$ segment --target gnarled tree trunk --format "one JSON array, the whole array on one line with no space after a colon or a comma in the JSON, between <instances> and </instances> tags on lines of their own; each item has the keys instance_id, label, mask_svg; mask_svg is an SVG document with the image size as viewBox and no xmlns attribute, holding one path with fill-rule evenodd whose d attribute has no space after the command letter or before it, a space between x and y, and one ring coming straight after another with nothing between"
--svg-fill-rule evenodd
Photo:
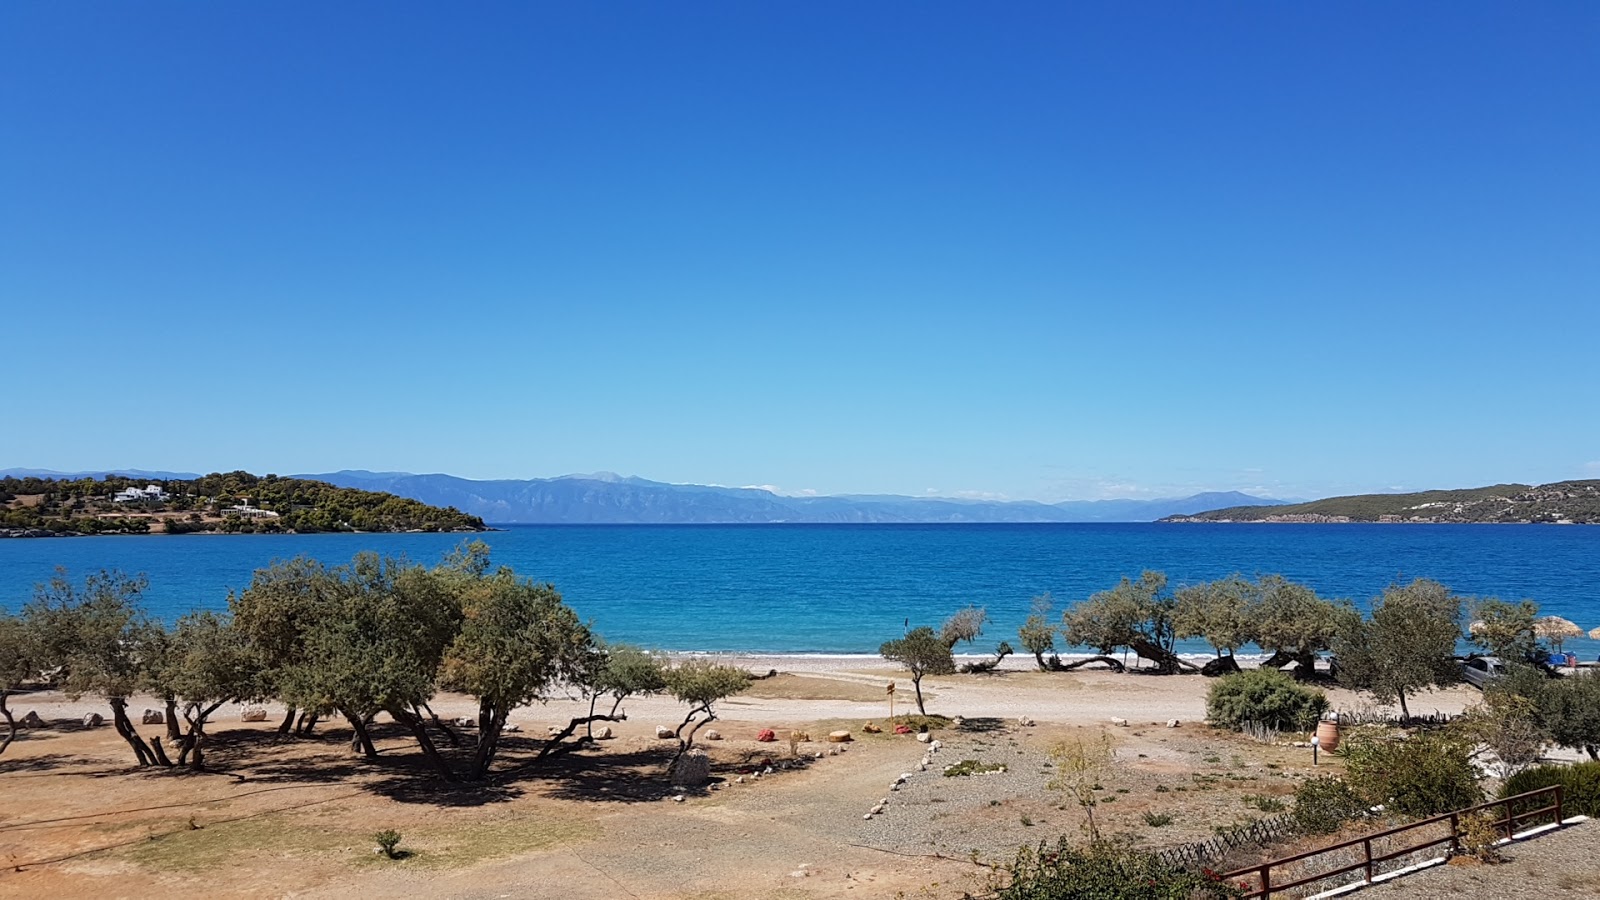
<instances>
[{"instance_id":1,"label":"gnarled tree trunk","mask_svg":"<svg viewBox=\"0 0 1600 900\"><path fill-rule=\"evenodd\" d=\"M1137 655L1156 663L1156 673L1161 674L1176 674L1186 670L1197 673L1199 668L1183 660L1168 648L1142 638L1137 638L1129 644Z\"/></svg>"},{"instance_id":2,"label":"gnarled tree trunk","mask_svg":"<svg viewBox=\"0 0 1600 900\"><path fill-rule=\"evenodd\" d=\"M157 764L158 760L151 748L137 733L127 715L125 698L115 697L108 699L113 715L114 730L133 748L139 766L148 766Z\"/></svg>"},{"instance_id":3,"label":"gnarled tree trunk","mask_svg":"<svg viewBox=\"0 0 1600 900\"><path fill-rule=\"evenodd\" d=\"M178 704L176 699L168 696L165 700L165 712L164 719L168 741L175 744L182 740L183 733L178 724Z\"/></svg>"},{"instance_id":4,"label":"gnarled tree trunk","mask_svg":"<svg viewBox=\"0 0 1600 900\"><path fill-rule=\"evenodd\" d=\"M18 729L14 717L7 704L7 699L11 692L7 690L0 690L0 715L3 715L7 726L7 734L0 746L0 754L3 754L16 737Z\"/></svg>"},{"instance_id":5,"label":"gnarled tree trunk","mask_svg":"<svg viewBox=\"0 0 1600 900\"><path fill-rule=\"evenodd\" d=\"M1096 663L1102 663L1115 672L1125 672L1125 667L1121 661L1109 656L1101 655L1063 664L1057 662L1054 671L1071 671L1081 667Z\"/></svg>"},{"instance_id":6,"label":"gnarled tree trunk","mask_svg":"<svg viewBox=\"0 0 1600 900\"><path fill-rule=\"evenodd\" d=\"M362 716L354 714L347 710L339 710L350 723L353 729L352 750L359 751L368 759L376 759L378 755L373 744L366 726L366 719Z\"/></svg>"},{"instance_id":7,"label":"gnarled tree trunk","mask_svg":"<svg viewBox=\"0 0 1600 900\"><path fill-rule=\"evenodd\" d=\"M441 755L428 734L426 724L421 718L410 711L396 705L387 709L391 717L411 731L424 755L445 781L455 781L456 777L448 763Z\"/></svg>"}]
</instances>

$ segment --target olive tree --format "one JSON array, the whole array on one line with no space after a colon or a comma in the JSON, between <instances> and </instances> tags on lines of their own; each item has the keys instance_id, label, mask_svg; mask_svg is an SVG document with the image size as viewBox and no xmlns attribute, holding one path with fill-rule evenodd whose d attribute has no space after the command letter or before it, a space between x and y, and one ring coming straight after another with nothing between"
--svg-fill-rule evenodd
<instances>
[{"instance_id":1,"label":"olive tree","mask_svg":"<svg viewBox=\"0 0 1600 900\"><path fill-rule=\"evenodd\" d=\"M279 670L279 688L286 700L301 708L338 710L351 723L357 744L368 758L377 756L366 725L379 712L385 712L411 732L423 753L442 778L453 779L454 774L433 743L417 707L433 695L440 663L459 626L460 612L445 581L423 567L362 552L349 565L328 572L310 629L302 634L303 644L298 657Z\"/></svg>"},{"instance_id":2,"label":"olive tree","mask_svg":"<svg viewBox=\"0 0 1600 900\"><path fill-rule=\"evenodd\" d=\"M746 690L749 684L749 676L743 669L702 660L690 660L665 670L664 677L666 688L677 700L689 706L689 711L674 733L678 744L678 750L668 767L670 772L692 746L695 733L704 725L716 719L714 706L717 702Z\"/></svg>"},{"instance_id":3,"label":"olive tree","mask_svg":"<svg viewBox=\"0 0 1600 900\"><path fill-rule=\"evenodd\" d=\"M127 700L141 684L141 666L150 647L159 641L159 627L149 620L139 602L148 582L143 576L129 576L111 569L88 575L81 587L75 586L61 569L49 582L36 587L33 599L24 606L23 616L37 641L42 665L60 669L61 689L73 700L90 693L107 699L116 732L129 744L140 766L158 765L163 760L135 730L127 714Z\"/></svg>"},{"instance_id":4,"label":"olive tree","mask_svg":"<svg viewBox=\"0 0 1600 900\"><path fill-rule=\"evenodd\" d=\"M1174 631L1178 639L1204 638L1214 649L1218 659L1206 669L1208 674L1221 674L1240 670L1234 657L1238 648L1252 640L1252 631L1248 608L1253 586L1240 576L1234 575L1227 578L1184 587L1175 592L1172 617Z\"/></svg>"},{"instance_id":5,"label":"olive tree","mask_svg":"<svg viewBox=\"0 0 1600 900\"><path fill-rule=\"evenodd\" d=\"M1254 639L1262 649L1272 651L1272 656L1260 665L1264 668L1280 668L1289 661L1297 662L1296 674L1304 679L1314 677L1317 654L1330 648L1348 614L1350 604L1331 601L1320 597L1310 587L1290 581L1277 574L1259 578L1247 604L1247 616Z\"/></svg>"},{"instance_id":6,"label":"olive tree","mask_svg":"<svg viewBox=\"0 0 1600 900\"><path fill-rule=\"evenodd\" d=\"M1514 603L1490 597L1476 602L1473 606L1474 621L1469 629L1469 640L1488 653L1508 663L1525 662L1537 658L1539 648L1535 625L1538 615L1538 605L1529 599Z\"/></svg>"},{"instance_id":7,"label":"olive tree","mask_svg":"<svg viewBox=\"0 0 1600 900\"><path fill-rule=\"evenodd\" d=\"M940 637L952 650L957 643L973 641L982 634L983 627L988 618L986 610L981 607L968 606L949 617L941 626Z\"/></svg>"},{"instance_id":8,"label":"olive tree","mask_svg":"<svg viewBox=\"0 0 1600 900\"><path fill-rule=\"evenodd\" d=\"M318 695L294 696L285 683L287 675L305 664L308 642L320 622L329 617L347 588L337 571L312 558L298 557L257 570L248 588L239 594L229 594L228 602L233 624L256 654L258 663L258 696L249 699L277 698L287 704L286 717L278 728L280 734L288 734L293 726L297 734L308 733L319 717L333 712L330 699ZM358 729L357 744L365 729Z\"/></svg>"},{"instance_id":9,"label":"olive tree","mask_svg":"<svg viewBox=\"0 0 1600 900\"><path fill-rule=\"evenodd\" d=\"M1033 598L1030 614L1019 630L1020 643L1025 651L1033 654L1039 669L1044 672L1051 667L1043 655L1054 651L1056 627L1051 621L1053 617L1053 598L1047 592Z\"/></svg>"},{"instance_id":10,"label":"olive tree","mask_svg":"<svg viewBox=\"0 0 1600 900\"><path fill-rule=\"evenodd\" d=\"M1434 686L1445 686L1459 681L1459 669L1453 653L1461 634L1462 599L1434 580L1418 579L1404 585L1391 586L1375 601L1370 617L1363 619L1353 612L1346 616L1333 645L1339 664L1338 679L1348 686L1367 693L1380 703L1398 702L1403 719L1410 720L1407 696Z\"/></svg>"},{"instance_id":11,"label":"olive tree","mask_svg":"<svg viewBox=\"0 0 1600 900\"><path fill-rule=\"evenodd\" d=\"M885 642L880 647L880 655L890 661L900 664L910 672L919 714L926 716L921 680L927 675L944 675L955 673L955 665L950 646L928 626L920 626L909 631L901 638Z\"/></svg>"},{"instance_id":12,"label":"olive tree","mask_svg":"<svg viewBox=\"0 0 1600 900\"><path fill-rule=\"evenodd\" d=\"M1124 576L1116 587L1095 594L1069 611L1065 617L1064 636L1069 643L1094 647L1107 656L1120 646L1132 649L1138 656L1155 662L1157 673L1168 674L1195 667L1177 657L1175 651L1174 600L1167 590L1167 577L1161 572L1145 571L1136 582Z\"/></svg>"},{"instance_id":13,"label":"olive tree","mask_svg":"<svg viewBox=\"0 0 1600 900\"><path fill-rule=\"evenodd\" d=\"M586 725L596 721L626 721L626 714L620 711L621 705L629 696L646 696L656 694L666 689L665 664L660 656L628 644L602 644L600 663L588 688L590 700L590 713ZM611 696L611 706L608 712L601 714L595 712L599 697Z\"/></svg>"},{"instance_id":14,"label":"olive tree","mask_svg":"<svg viewBox=\"0 0 1600 900\"><path fill-rule=\"evenodd\" d=\"M0 746L0 754L4 753L16 737L17 727L14 717L7 703L8 698L24 681L37 675L39 668L33 637L22 618L0 612L0 715L4 718L8 731Z\"/></svg>"},{"instance_id":15,"label":"olive tree","mask_svg":"<svg viewBox=\"0 0 1600 900\"><path fill-rule=\"evenodd\" d=\"M210 717L223 705L231 701L251 697L259 692L259 659L230 618L210 611L196 611L181 617L164 641L161 654L146 673L146 684L169 699L168 716L169 739L177 731L180 705L182 722L188 727L175 739L179 754L176 764L201 768L204 762L205 727Z\"/></svg>"},{"instance_id":16,"label":"olive tree","mask_svg":"<svg viewBox=\"0 0 1600 900\"><path fill-rule=\"evenodd\" d=\"M458 581L462 620L460 628L443 656L443 685L473 695L479 702L478 726L479 738L469 777L474 780L484 779L493 760L510 710L545 699L552 686L578 669L594 643L591 634L552 586L518 578L509 568Z\"/></svg>"},{"instance_id":17,"label":"olive tree","mask_svg":"<svg viewBox=\"0 0 1600 900\"><path fill-rule=\"evenodd\" d=\"M1589 675L1560 678L1548 678L1540 671L1528 666L1514 666L1502 686L1496 686L1532 700L1536 720L1555 745L1584 751L1592 759L1600 759L1600 677Z\"/></svg>"}]
</instances>

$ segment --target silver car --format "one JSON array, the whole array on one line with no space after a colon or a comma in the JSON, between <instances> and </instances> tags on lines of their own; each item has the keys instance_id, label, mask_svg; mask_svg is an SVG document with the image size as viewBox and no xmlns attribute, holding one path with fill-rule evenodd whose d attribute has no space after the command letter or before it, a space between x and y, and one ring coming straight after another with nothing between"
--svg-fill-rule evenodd
<instances>
[{"instance_id":1,"label":"silver car","mask_svg":"<svg viewBox=\"0 0 1600 900\"><path fill-rule=\"evenodd\" d=\"M1505 667L1497 657L1474 657L1461 662L1461 674L1464 681L1477 687L1482 691L1490 680L1502 677L1505 673Z\"/></svg>"}]
</instances>

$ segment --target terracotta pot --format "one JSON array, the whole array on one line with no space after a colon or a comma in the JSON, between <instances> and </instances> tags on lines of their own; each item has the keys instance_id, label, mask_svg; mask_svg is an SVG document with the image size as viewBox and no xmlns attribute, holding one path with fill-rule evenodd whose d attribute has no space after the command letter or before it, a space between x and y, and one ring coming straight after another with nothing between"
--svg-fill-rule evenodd
<instances>
[{"instance_id":1,"label":"terracotta pot","mask_svg":"<svg viewBox=\"0 0 1600 900\"><path fill-rule=\"evenodd\" d=\"M1338 748L1340 741L1340 732L1337 721L1323 720L1318 723L1316 734L1321 750L1331 752Z\"/></svg>"}]
</instances>

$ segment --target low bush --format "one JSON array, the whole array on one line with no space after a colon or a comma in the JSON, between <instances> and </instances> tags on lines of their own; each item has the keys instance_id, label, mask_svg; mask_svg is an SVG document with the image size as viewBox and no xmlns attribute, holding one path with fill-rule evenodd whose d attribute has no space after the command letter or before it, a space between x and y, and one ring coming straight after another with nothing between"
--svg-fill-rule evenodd
<instances>
[{"instance_id":1,"label":"low bush","mask_svg":"<svg viewBox=\"0 0 1600 900\"><path fill-rule=\"evenodd\" d=\"M1498 817L1488 812L1480 812L1464 817L1461 821L1457 837L1460 845L1461 853L1486 864L1496 864L1506 861L1499 848L1499 842L1504 837Z\"/></svg>"},{"instance_id":2,"label":"low bush","mask_svg":"<svg viewBox=\"0 0 1600 900\"><path fill-rule=\"evenodd\" d=\"M397 847L403 837L398 832L392 829L376 832L374 839L382 853L390 859L398 859Z\"/></svg>"},{"instance_id":3,"label":"low bush","mask_svg":"<svg viewBox=\"0 0 1600 900\"><path fill-rule=\"evenodd\" d=\"M1449 812L1478 804L1484 799L1476 770L1471 761L1472 745L1455 732L1421 732L1413 735L1393 737L1369 735L1358 732L1349 737L1341 749L1347 760L1347 778L1372 805L1381 804L1404 816L1422 817Z\"/></svg>"},{"instance_id":4,"label":"low bush","mask_svg":"<svg viewBox=\"0 0 1600 900\"><path fill-rule=\"evenodd\" d=\"M1243 896L1243 889L1225 882L1213 871L1191 872L1165 865L1154 856L1121 842L1101 841L1084 846L1072 846L1064 836L1055 843L1022 848L1013 862L1002 869L1001 884L988 896L996 900L1229 900Z\"/></svg>"},{"instance_id":5,"label":"low bush","mask_svg":"<svg viewBox=\"0 0 1600 900\"><path fill-rule=\"evenodd\" d=\"M1242 799L1245 804L1262 812L1271 813L1282 812L1286 807L1281 799L1269 795L1253 794L1245 794Z\"/></svg>"},{"instance_id":6,"label":"low bush","mask_svg":"<svg viewBox=\"0 0 1600 900\"><path fill-rule=\"evenodd\" d=\"M1368 806L1350 784L1337 777L1318 777L1302 782L1296 790L1294 806L1291 814L1297 830L1310 834L1330 834L1336 832L1346 823L1363 817L1367 814Z\"/></svg>"},{"instance_id":7,"label":"low bush","mask_svg":"<svg viewBox=\"0 0 1600 900\"><path fill-rule=\"evenodd\" d=\"M1504 798L1558 784L1563 787L1563 806L1565 815L1585 815L1600 818L1600 762L1590 761L1569 765L1544 765L1525 770L1506 780L1500 789L1500 797ZM1543 800L1535 804L1530 804L1530 808L1547 805Z\"/></svg>"},{"instance_id":8,"label":"low bush","mask_svg":"<svg viewBox=\"0 0 1600 900\"><path fill-rule=\"evenodd\" d=\"M1207 715L1212 724L1238 731L1248 727L1284 730L1305 730L1312 727L1327 708L1327 699L1321 691L1301 685L1288 675L1273 669L1252 669L1239 674L1222 677L1211 685L1207 701Z\"/></svg>"}]
</instances>

